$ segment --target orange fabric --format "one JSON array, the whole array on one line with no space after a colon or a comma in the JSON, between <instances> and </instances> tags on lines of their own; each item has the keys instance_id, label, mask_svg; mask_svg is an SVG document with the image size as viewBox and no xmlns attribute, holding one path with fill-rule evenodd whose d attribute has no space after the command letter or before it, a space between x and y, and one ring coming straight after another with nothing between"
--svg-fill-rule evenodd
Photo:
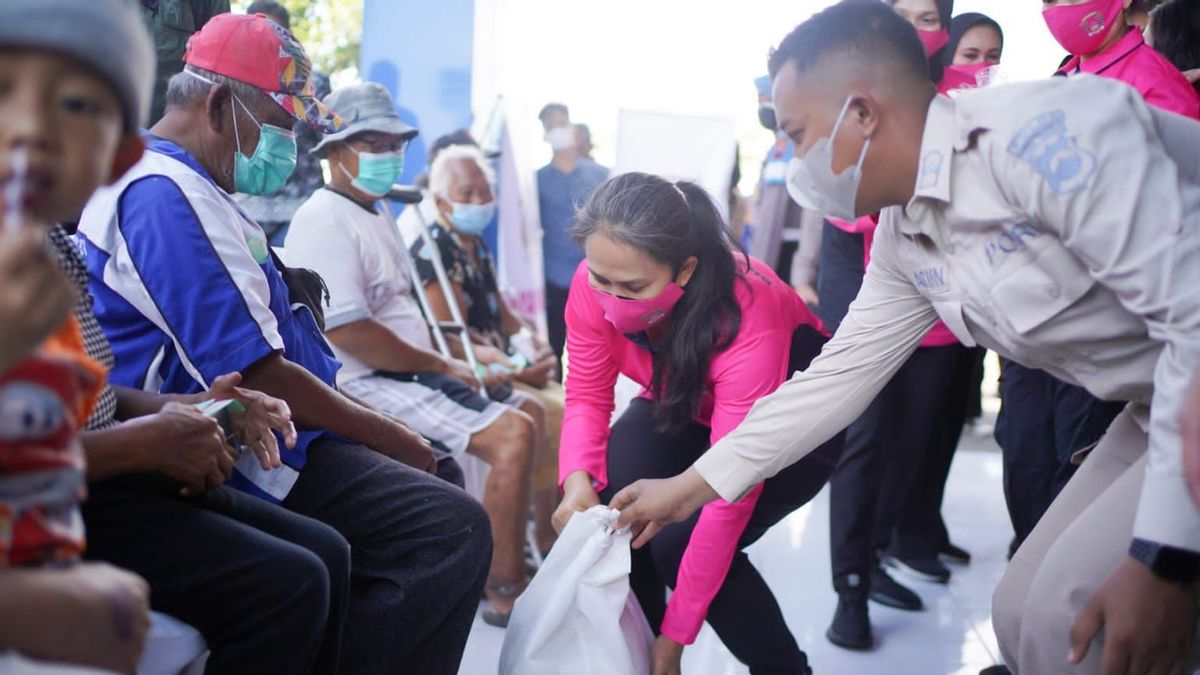
<instances>
[{"instance_id":1,"label":"orange fabric","mask_svg":"<svg viewBox=\"0 0 1200 675\"><path fill-rule=\"evenodd\" d=\"M32 354L0 375L0 568L11 565L35 565L76 561L84 550L84 532L78 504L86 497L85 462L79 435L102 392L106 377L104 366L87 356L82 331L72 316Z\"/></svg>"}]
</instances>

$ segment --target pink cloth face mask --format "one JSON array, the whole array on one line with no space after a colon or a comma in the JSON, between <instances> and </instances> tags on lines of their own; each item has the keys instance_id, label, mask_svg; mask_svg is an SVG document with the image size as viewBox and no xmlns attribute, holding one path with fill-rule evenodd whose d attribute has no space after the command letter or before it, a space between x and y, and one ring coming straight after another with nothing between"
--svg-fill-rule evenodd
<instances>
[{"instance_id":1,"label":"pink cloth face mask","mask_svg":"<svg viewBox=\"0 0 1200 675\"><path fill-rule=\"evenodd\" d=\"M647 330L665 319L684 294L684 289L672 281L654 298L642 299L621 298L591 287L592 293L603 310L606 318L621 334L635 334Z\"/></svg>"},{"instance_id":2,"label":"pink cloth face mask","mask_svg":"<svg viewBox=\"0 0 1200 675\"><path fill-rule=\"evenodd\" d=\"M974 81L977 85L981 84L980 74L991 68L998 66L998 64L991 64L985 61L967 65L947 66L947 70L960 74L966 81ZM986 75L983 79L986 79Z\"/></svg>"},{"instance_id":3,"label":"pink cloth face mask","mask_svg":"<svg viewBox=\"0 0 1200 675\"><path fill-rule=\"evenodd\" d=\"M1043 17L1051 33L1064 49L1077 56L1088 56L1098 52L1111 28L1121 15L1124 8L1123 0L1092 0L1083 4L1067 6L1055 6L1043 12Z\"/></svg>"},{"instance_id":4,"label":"pink cloth face mask","mask_svg":"<svg viewBox=\"0 0 1200 675\"><path fill-rule=\"evenodd\" d=\"M925 48L926 57L931 57L947 45L949 41L949 32L946 30L928 30L918 29L917 32Z\"/></svg>"}]
</instances>

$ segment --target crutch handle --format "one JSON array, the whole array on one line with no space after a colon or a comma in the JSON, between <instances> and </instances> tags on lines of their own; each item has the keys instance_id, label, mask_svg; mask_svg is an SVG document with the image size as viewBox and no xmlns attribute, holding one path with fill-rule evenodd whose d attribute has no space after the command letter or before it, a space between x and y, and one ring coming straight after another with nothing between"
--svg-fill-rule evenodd
<instances>
[{"instance_id":1,"label":"crutch handle","mask_svg":"<svg viewBox=\"0 0 1200 675\"><path fill-rule=\"evenodd\" d=\"M423 199L423 195L421 189L415 186L403 185L393 185L392 189L388 192L385 198L389 200L407 204L419 204Z\"/></svg>"}]
</instances>

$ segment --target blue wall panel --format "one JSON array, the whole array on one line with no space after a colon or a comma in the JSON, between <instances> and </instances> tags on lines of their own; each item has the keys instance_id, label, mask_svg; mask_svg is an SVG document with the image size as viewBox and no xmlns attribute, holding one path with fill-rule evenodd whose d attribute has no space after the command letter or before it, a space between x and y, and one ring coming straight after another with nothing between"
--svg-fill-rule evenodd
<instances>
[{"instance_id":1,"label":"blue wall panel","mask_svg":"<svg viewBox=\"0 0 1200 675\"><path fill-rule=\"evenodd\" d=\"M398 112L405 121L419 129L421 134L408 150L402 182L410 183L426 169L426 148L439 136L471 125L471 78L474 17L474 0L364 0L364 25L360 69L363 79L380 83L388 88L398 105Z\"/></svg>"}]
</instances>

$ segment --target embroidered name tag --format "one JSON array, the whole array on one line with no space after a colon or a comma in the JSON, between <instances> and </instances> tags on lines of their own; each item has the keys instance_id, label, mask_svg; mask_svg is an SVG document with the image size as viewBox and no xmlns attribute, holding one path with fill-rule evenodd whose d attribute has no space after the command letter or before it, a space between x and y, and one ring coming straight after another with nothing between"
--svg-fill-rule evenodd
<instances>
[{"instance_id":1,"label":"embroidered name tag","mask_svg":"<svg viewBox=\"0 0 1200 675\"><path fill-rule=\"evenodd\" d=\"M917 270L913 272L913 282L921 292L933 293L945 291L948 288L943 267L930 267Z\"/></svg>"},{"instance_id":2,"label":"embroidered name tag","mask_svg":"<svg viewBox=\"0 0 1200 675\"><path fill-rule=\"evenodd\" d=\"M1069 134L1066 122L1066 114L1061 109L1042 114L1027 123L1011 140L1007 149L1009 153L1027 162L1044 178L1051 189L1058 194L1068 194L1082 189L1087 186L1097 167L1097 160L1092 152L1079 147L1077 140Z\"/></svg>"}]
</instances>

